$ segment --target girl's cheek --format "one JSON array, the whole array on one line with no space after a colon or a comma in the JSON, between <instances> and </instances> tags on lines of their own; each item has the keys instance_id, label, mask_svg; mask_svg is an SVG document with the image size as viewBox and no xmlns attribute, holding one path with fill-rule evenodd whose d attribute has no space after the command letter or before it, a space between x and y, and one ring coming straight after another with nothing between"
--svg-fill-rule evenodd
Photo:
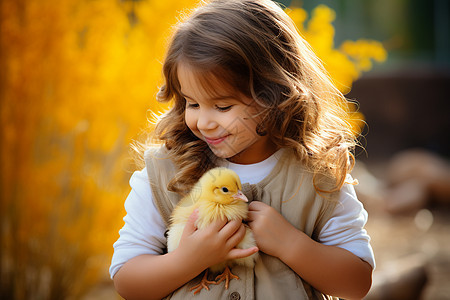
<instances>
[{"instance_id":1,"label":"girl's cheek","mask_svg":"<svg viewBox=\"0 0 450 300\"><path fill-rule=\"evenodd\" d=\"M187 126L191 131L194 135L200 139L204 139L203 138L202 134L199 131L197 127L197 123L196 120L188 119L190 118L185 118L185 122Z\"/></svg>"},{"instance_id":2,"label":"girl's cheek","mask_svg":"<svg viewBox=\"0 0 450 300\"><path fill-rule=\"evenodd\" d=\"M193 116L191 114L187 113L185 113L185 122L187 126L191 131L195 132L197 128L196 127L196 123Z\"/></svg>"}]
</instances>

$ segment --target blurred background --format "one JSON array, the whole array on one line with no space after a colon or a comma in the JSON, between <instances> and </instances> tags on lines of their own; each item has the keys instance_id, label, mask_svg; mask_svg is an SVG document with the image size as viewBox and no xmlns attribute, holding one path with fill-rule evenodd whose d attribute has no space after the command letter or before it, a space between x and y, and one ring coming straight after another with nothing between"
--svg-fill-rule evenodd
<instances>
[{"instance_id":1,"label":"blurred background","mask_svg":"<svg viewBox=\"0 0 450 300\"><path fill-rule=\"evenodd\" d=\"M0 299L118 299L108 274L113 244L123 223L123 203L129 191L128 180L136 167L129 144L148 130L149 113L165 110L154 99L161 81L161 66L168 37L180 14L186 13L197 4L195 0L0 0L0 262ZM368 229L377 259L374 287L367 299L450 299L450 230L449 107L446 89L450 84L450 3L446 0L382 0L296 1L280 1L323 62L339 89L359 104L348 104L349 120L354 126L355 134L361 133L361 147L356 150L357 165L352 174L360 181L356 191L369 213Z\"/></svg>"}]
</instances>

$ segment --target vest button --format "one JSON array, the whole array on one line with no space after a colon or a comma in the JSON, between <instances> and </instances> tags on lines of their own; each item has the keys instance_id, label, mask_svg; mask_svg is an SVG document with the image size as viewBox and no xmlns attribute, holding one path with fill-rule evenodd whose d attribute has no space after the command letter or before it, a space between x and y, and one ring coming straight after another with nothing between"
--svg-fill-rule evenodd
<instances>
[{"instance_id":1,"label":"vest button","mask_svg":"<svg viewBox=\"0 0 450 300\"><path fill-rule=\"evenodd\" d=\"M229 297L230 300L240 300L241 298L240 294L237 292L232 292Z\"/></svg>"}]
</instances>

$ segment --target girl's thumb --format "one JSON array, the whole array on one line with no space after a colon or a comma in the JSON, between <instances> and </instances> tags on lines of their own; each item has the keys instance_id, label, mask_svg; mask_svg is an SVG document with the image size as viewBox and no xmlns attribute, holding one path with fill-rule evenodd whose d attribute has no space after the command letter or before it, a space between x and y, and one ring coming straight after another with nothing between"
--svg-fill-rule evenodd
<instances>
[{"instance_id":1,"label":"girl's thumb","mask_svg":"<svg viewBox=\"0 0 450 300\"><path fill-rule=\"evenodd\" d=\"M184 234L191 234L197 230L195 223L198 218L198 209L195 209L191 214L188 219L186 225L185 224Z\"/></svg>"}]
</instances>

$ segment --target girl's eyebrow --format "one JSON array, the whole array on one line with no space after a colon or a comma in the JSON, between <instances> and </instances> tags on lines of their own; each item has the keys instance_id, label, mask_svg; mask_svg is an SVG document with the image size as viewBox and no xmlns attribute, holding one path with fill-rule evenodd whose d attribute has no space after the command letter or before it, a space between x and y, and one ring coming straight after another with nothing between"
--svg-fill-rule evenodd
<instances>
[{"instance_id":1,"label":"girl's eyebrow","mask_svg":"<svg viewBox=\"0 0 450 300\"><path fill-rule=\"evenodd\" d=\"M193 98L187 95L180 91L181 96L184 98L188 98L192 100L193 100Z\"/></svg>"},{"instance_id":2,"label":"girl's eyebrow","mask_svg":"<svg viewBox=\"0 0 450 300\"><path fill-rule=\"evenodd\" d=\"M217 95L219 96L215 96L209 99L209 100L213 100L214 101L218 100L233 99L234 97L230 95ZM190 96L185 94L182 92L180 92L181 96L184 96L182 97L187 98L191 100L195 100L194 98Z\"/></svg>"}]
</instances>

